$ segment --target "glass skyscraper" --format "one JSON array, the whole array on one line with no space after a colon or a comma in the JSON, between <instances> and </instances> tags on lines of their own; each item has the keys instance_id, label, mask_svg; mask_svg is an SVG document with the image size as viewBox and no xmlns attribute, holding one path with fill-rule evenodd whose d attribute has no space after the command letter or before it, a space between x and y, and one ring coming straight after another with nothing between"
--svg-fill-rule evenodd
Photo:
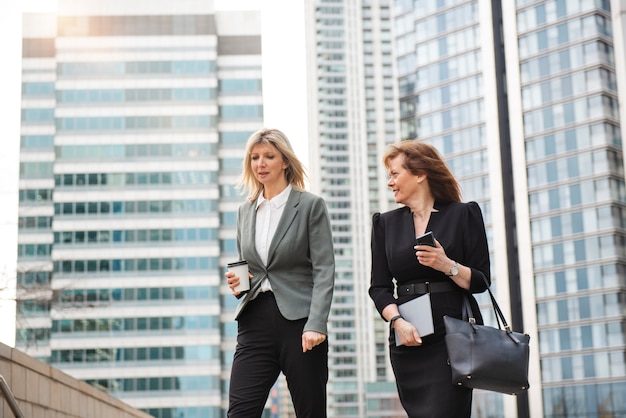
<instances>
[{"instance_id":1,"label":"glass skyscraper","mask_svg":"<svg viewBox=\"0 0 626 418\"><path fill-rule=\"evenodd\" d=\"M464 201L474 200L481 206L489 240L492 264L492 287L497 291L500 304L509 306L507 272L512 260L508 260L506 206L503 187L506 182L502 175L508 168L502 165L500 139L504 129L497 115L501 112L501 87L498 83L494 45L493 12L490 2L470 1L449 1L439 2L417 1L395 1L394 10L400 110L400 138L425 141L435 146L441 153L460 183ZM504 406L504 401L515 402L514 398L504 399L502 395L486 392L474 391L473 416L503 416L503 411L510 411L515 405ZM478 299L488 322L494 319L488 299L485 295L479 295Z\"/></svg>"},{"instance_id":2,"label":"glass skyscraper","mask_svg":"<svg viewBox=\"0 0 626 418\"><path fill-rule=\"evenodd\" d=\"M625 309L624 290L626 283L625 252L626 201L622 120L626 69L624 65L623 4L616 1L519 1L503 6L504 33L508 80L514 174L519 178L515 189L518 219L525 221L519 236L523 303L526 328L536 333L537 365L541 373L531 393L531 409L540 404L545 417L626 415Z\"/></svg>"},{"instance_id":3,"label":"glass skyscraper","mask_svg":"<svg viewBox=\"0 0 626 418\"><path fill-rule=\"evenodd\" d=\"M18 290L16 347L159 418L223 416L236 331L232 316L236 302L223 282L224 265L237 257L235 241L236 209L242 198L233 187L239 175L246 140L263 122L260 13L215 11L212 1L60 0L58 15L28 15L24 16L18 265Z\"/></svg>"}]
</instances>

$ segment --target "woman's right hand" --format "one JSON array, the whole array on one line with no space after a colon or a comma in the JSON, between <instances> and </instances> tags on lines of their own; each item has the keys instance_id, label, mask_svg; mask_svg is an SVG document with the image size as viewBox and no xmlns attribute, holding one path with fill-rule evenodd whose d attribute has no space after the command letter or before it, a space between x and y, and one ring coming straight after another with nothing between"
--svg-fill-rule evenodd
<instances>
[{"instance_id":1,"label":"woman's right hand","mask_svg":"<svg viewBox=\"0 0 626 418\"><path fill-rule=\"evenodd\" d=\"M238 296L241 292L235 290L236 287L239 286L240 282L240 278L236 275L233 273L229 271L225 272L225 276L227 279L227 283L231 291L234 296ZM251 274L248 275L251 280L254 276Z\"/></svg>"},{"instance_id":2,"label":"woman's right hand","mask_svg":"<svg viewBox=\"0 0 626 418\"><path fill-rule=\"evenodd\" d=\"M399 339L400 344L407 346L422 346L422 340L420 335L416 329L411 323L407 321L402 318L399 318L394 322L393 327Z\"/></svg>"},{"instance_id":3,"label":"woman's right hand","mask_svg":"<svg viewBox=\"0 0 626 418\"><path fill-rule=\"evenodd\" d=\"M236 292L234 289L240 284L240 278L233 273L231 272L226 272L225 275L229 288L230 288L233 295L238 296L240 292Z\"/></svg>"}]
</instances>

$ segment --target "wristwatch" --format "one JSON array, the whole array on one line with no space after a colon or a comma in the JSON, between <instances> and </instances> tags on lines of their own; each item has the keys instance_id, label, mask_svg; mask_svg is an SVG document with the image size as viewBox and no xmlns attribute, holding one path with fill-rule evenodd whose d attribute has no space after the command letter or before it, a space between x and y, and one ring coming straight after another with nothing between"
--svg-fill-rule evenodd
<instances>
[{"instance_id":1,"label":"wristwatch","mask_svg":"<svg viewBox=\"0 0 626 418\"><path fill-rule=\"evenodd\" d=\"M455 261L453 266L450 269L449 273L447 273L447 276L454 276L458 274L459 272L458 267L458 263Z\"/></svg>"}]
</instances>

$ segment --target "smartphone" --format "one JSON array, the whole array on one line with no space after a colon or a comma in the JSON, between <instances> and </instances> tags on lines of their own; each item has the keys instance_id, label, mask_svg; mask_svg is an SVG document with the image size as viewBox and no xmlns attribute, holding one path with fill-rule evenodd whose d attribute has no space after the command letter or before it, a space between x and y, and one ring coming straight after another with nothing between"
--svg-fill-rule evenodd
<instances>
[{"instance_id":1,"label":"smartphone","mask_svg":"<svg viewBox=\"0 0 626 418\"><path fill-rule=\"evenodd\" d=\"M436 247L434 236L432 231L429 231L424 234L416 238L416 245L428 245L434 247Z\"/></svg>"}]
</instances>

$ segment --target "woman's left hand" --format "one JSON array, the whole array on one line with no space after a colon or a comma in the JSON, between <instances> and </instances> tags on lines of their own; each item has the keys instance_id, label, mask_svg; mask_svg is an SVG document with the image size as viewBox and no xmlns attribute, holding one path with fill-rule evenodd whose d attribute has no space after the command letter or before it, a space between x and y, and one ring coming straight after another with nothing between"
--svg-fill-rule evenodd
<instances>
[{"instance_id":1,"label":"woman's left hand","mask_svg":"<svg viewBox=\"0 0 626 418\"><path fill-rule=\"evenodd\" d=\"M432 268L448 275L452 266L456 265L458 269L458 274L449 278L463 289L470 289L471 279L471 269L453 261L446 254L444 249L439 242L440 241L435 240L436 248L428 245L417 245L413 247L416 249L416 257L419 263Z\"/></svg>"},{"instance_id":2,"label":"woman's left hand","mask_svg":"<svg viewBox=\"0 0 626 418\"><path fill-rule=\"evenodd\" d=\"M436 248L429 245L417 245L413 248L416 249L416 256L419 263L445 273L447 273L452 262L447 256L444 249L439 242L440 241L435 240Z\"/></svg>"},{"instance_id":3,"label":"woman's left hand","mask_svg":"<svg viewBox=\"0 0 626 418\"><path fill-rule=\"evenodd\" d=\"M311 350L316 346L320 344L326 340L326 335L315 331L305 331L302 335L302 345L303 353Z\"/></svg>"}]
</instances>

